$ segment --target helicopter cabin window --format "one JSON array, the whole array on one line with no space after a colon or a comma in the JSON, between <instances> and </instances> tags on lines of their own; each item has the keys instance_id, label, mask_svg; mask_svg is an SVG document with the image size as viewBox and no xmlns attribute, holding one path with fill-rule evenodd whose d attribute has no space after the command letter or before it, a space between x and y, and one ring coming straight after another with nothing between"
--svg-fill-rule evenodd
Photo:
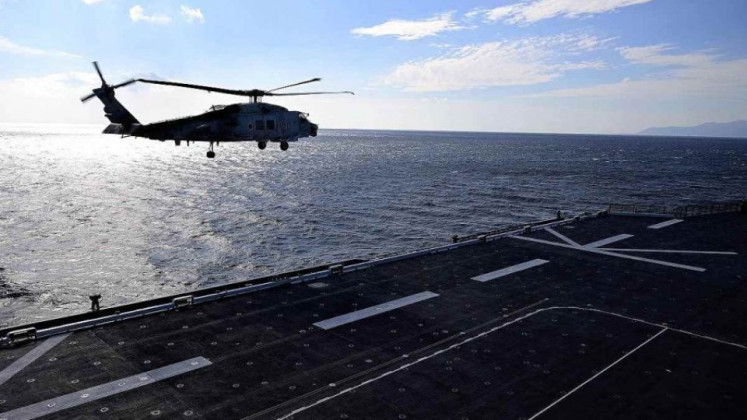
<instances>
[{"instance_id":1,"label":"helicopter cabin window","mask_svg":"<svg viewBox=\"0 0 747 420\"><path fill-rule=\"evenodd\" d=\"M266 120L266 126L267 130L274 130L275 128L275 121L273 120Z\"/></svg>"},{"instance_id":2,"label":"helicopter cabin window","mask_svg":"<svg viewBox=\"0 0 747 420\"><path fill-rule=\"evenodd\" d=\"M265 128L264 121L262 120L257 120L256 123L256 130L264 130Z\"/></svg>"}]
</instances>

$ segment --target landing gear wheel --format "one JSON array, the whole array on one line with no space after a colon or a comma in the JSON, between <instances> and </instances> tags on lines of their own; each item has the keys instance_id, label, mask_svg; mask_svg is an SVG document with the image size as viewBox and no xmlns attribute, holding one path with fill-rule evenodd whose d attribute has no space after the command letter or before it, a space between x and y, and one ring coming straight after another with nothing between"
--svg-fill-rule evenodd
<instances>
[{"instance_id":1,"label":"landing gear wheel","mask_svg":"<svg viewBox=\"0 0 747 420\"><path fill-rule=\"evenodd\" d=\"M258 142L258 147L260 150L264 150L266 148L267 144L266 142Z\"/></svg>"},{"instance_id":2,"label":"landing gear wheel","mask_svg":"<svg viewBox=\"0 0 747 420\"><path fill-rule=\"evenodd\" d=\"M215 157L215 152L213 151L208 151L207 154L207 158L211 158L211 159Z\"/></svg>"},{"instance_id":3,"label":"landing gear wheel","mask_svg":"<svg viewBox=\"0 0 747 420\"><path fill-rule=\"evenodd\" d=\"M284 141L283 140L280 144L280 148L282 151L286 151L289 147L289 146L288 142Z\"/></svg>"}]
</instances>

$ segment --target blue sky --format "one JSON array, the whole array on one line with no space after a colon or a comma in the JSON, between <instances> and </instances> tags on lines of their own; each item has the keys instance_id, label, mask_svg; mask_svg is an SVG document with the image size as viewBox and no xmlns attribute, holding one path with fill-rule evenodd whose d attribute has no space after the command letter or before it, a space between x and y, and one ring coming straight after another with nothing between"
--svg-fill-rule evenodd
<instances>
[{"instance_id":1,"label":"blue sky","mask_svg":"<svg viewBox=\"0 0 747 420\"><path fill-rule=\"evenodd\" d=\"M615 133L635 132L653 125L690 125L747 118L747 30L742 19L747 15L747 2L740 0L509 0L407 2L403 1L272 1L0 0L0 121L106 123L98 103L81 104L77 99L98 84L89 62L97 59L110 83L141 75L235 88L270 88L317 76L325 79L312 90L355 90L356 97L298 97L272 101L291 108L310 112L321 127L546 132ZM118 98L143 122L200 112L212 104L236 102L236 98L155 86L134 86L117 91Z\"/></svg>"}]
</instances>

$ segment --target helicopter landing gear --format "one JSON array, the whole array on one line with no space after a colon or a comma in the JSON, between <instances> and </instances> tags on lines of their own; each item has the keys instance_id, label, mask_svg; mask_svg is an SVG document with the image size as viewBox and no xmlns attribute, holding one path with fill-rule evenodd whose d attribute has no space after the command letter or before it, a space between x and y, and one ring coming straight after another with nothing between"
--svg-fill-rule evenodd
<instances>
[{"instance_id":1,"label":"helicopter landing gear","mask_svg":"<svg viewBox=\"0 0 747 420\"><path fill-rule=\"evenodd\" d=\"M207 157L211 159L215 157L215 153L213 150L213 142L210 142L209 149L209 150L206 155Z\"/></svg>"},{"instance_id":2,"label":"helicopter landing gear","mask_svg":"<svg viewBox=\"0 0 747 420\"><path fill-rule=\"evenodd\" d=\"M284 151L288 150L289 146L288 142L284 141L283 140L280 144L280 148L283 152Z\"/></svg>"},{"instance_id":3,"label":"helicopter landing gear","mask_svg":"<svg viewBox=\"0 0 747 420\"><path fill-rule=\"evenodd\" d=\"M260 150L264 150L266 148L267 144L266 142L261 141L259 142L258 143L258 147Z\"/></svg>"}]
</instances>

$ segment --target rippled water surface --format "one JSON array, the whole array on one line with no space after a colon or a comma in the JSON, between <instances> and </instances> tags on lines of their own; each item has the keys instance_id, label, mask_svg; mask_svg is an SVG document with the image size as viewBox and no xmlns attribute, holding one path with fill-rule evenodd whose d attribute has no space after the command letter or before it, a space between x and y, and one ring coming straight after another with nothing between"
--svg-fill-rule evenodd
<instances>
[{"instance_id":1,"label":"rippled water surface","mask_svg":"<svg viewBox=\"0 0 747 420\"><path fill-rule=\"evenodd\" d=\"M651 138L638 137L367 131L338 130L321 132L319 137L293 144L287 153L271 146L265 152L248 143L221 145L214 160L205 159L206 146L176 147L171 143L101 135L97 126L0 125L0 327L87 310L89 293L101 292L104 306L351 258L372 258L446 243L451 235L473 233L552 216L558 209L572 212L598 209L610 202L673 204L744 198L747 181L747 144L746 140Z\"/></svg>"}]
</instances>

